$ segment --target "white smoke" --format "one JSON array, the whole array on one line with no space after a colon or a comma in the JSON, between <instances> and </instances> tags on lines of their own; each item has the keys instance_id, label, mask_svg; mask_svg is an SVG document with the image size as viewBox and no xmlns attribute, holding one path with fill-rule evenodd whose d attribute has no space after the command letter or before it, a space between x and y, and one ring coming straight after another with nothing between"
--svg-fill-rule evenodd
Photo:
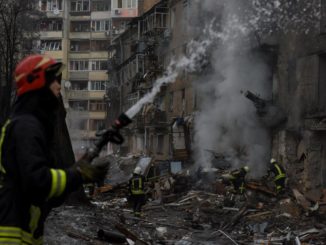
<instances>
[{"instance_id":1,"label":"white smoke","mask_svg":"<svg viewBox=\"0 0 326 245\"><path fill-rule=\"evenodd\" d=\"M255 111L253 104L242 95L241 91L249 90L260 95L264 98L271 99L271 73L265 61L251 50L258 45L257 35L264 35L276 33L294 31L296 27L305 33L309 32L312 25L318 18L318 4L308 1L254 0L243 1L239 0L200 0L194 6L194 15L198 18L197 23L211 23L202 35L216 44L216 49L212 52L211 61L213 74L197 80L194 84L200 99L200 107L195 120L195 143L196 163L204 167L211 167L211 156L205 149L212 149L218 152L226 154L234 167L246 164L250 166L254 175L262 175L270 156L271 142L268 130L262 125ZM202 16L218 16L218 24L213 25L210 18L206 19Z\"/></svg>"}]
</instances>

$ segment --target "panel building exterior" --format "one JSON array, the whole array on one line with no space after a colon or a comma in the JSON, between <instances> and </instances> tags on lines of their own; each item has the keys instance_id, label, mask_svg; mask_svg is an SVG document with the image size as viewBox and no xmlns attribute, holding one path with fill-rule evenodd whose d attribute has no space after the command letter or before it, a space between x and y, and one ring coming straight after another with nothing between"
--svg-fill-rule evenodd
<instances>
[{"instance_id":1,"label":"panel building exterior","mask_svg":"<svg viewBox=\"0 0 326 245\"><path fill-rule=\"evenodd\" d=\"M66 66L63 75L62 91L67 110L67 121L74 147L75 153L78 155L85 147L89 147L94 139L96 131L105 128L106 109L105 92L108 80L107 68L108 52L108 45L111 39L122 32L125 28L129 19L138 15L138 0L43 0L38 2L40 10L45 13L46 17L40 22L40 40L38 47L41 53L47 54L63 62Z\"/></svg>"}]
</instances>

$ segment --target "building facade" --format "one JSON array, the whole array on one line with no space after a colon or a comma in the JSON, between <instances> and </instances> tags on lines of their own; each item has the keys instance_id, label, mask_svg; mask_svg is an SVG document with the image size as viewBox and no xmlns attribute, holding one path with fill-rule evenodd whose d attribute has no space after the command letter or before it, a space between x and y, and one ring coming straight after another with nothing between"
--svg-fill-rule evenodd
<instances>
[{"instance_id":1,"label":"building facade","mask_svg":"<svg viewBox=\"0 0 326 245\"><path fill-rule=\"evenodd\" d=\"M108 61L108 45L111 39L123 32L129 19L138 15L138 0L43 0L39 2L39 9L46 14L40 24L40 41L38 45L40 52L51 56L58 60L62 61L66 66L63 75L62 90L66 108L67 108L67 122L76 155L84 151L84 148L91 146L95 136L95 132L106 127L106 108L107 104L105 94L106 87L108 83Z\"/></svg>"}]
</instances>

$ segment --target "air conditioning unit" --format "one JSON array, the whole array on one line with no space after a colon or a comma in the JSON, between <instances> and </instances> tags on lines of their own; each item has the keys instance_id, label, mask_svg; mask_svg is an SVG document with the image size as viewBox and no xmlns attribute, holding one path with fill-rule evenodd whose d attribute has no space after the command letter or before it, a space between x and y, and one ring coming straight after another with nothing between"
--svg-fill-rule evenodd
<instances>
[{"instance_id":1,"label":"air conditioning unit","mask_svg":"<svg viewBox=\"0 0 326 245\"><path fill-rule=\"evenodd\" d=\"M121 14L121 10L119 9L115 9L115 15L120 15Z\"/></svg>"}]
</instances>

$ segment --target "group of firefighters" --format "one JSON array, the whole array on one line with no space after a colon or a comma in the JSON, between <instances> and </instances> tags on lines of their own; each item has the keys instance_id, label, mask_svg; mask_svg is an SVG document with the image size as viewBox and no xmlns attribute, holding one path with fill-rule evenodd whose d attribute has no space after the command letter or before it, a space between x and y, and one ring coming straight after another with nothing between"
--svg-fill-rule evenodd
<instances>
[{"instance_id":1,"label":"group of firefighters","mask_svg":"<svg viewBox=\"0 0 326 245\"><path fill-rule=\"evenodd\" d=\"M57 168L65 165L57 163L53 154L53 145L54 129L58 118L56 112L60 102L61 79L63 64L49 57L41 55L32 55L25 58L17 65L14 75L17 92L17 99L14 103L12 113L1 129L0 140L0 244L42 244L44 224L46 219L52 208L61 205L64 201L68 194L76 190L86 183L103 182L108 169L108 163L93 165L86 155L68 168ZM136 167L129 183L129 189L134 204L133 208L136 216L140 216L141 208L145 201L144 184L145 180L140 168ZM286 177L283 168L272 158L269 173L274 173L274 181L277 192L281 192L284 187ZM246 166L231 173L230 180L238 192L243 194L245 186L245 177L250 169Z\"/></svg>"},{"instance_id":2,"label":"group of firefighters","mask_svg":"<svg viewBox=\"0 0 326 245\"><path fill-rule=\"evenodd\" d=\"M277 194L282 193L284 190L285 186L286 176L284 168L276 161L273 157L270 161L269 167L265 176L263 176L265 180L266 179L271 176L273 177L273 181L275 186L275 190ZM222 176L223 179L232 183L234 188L234 191L239 194L244 194L245 192L245 185L246 181L245 178L250 169L249 168L248 166L244 166L239 169L237 169L228 174Z\"/></svg>"}]
</instances>

